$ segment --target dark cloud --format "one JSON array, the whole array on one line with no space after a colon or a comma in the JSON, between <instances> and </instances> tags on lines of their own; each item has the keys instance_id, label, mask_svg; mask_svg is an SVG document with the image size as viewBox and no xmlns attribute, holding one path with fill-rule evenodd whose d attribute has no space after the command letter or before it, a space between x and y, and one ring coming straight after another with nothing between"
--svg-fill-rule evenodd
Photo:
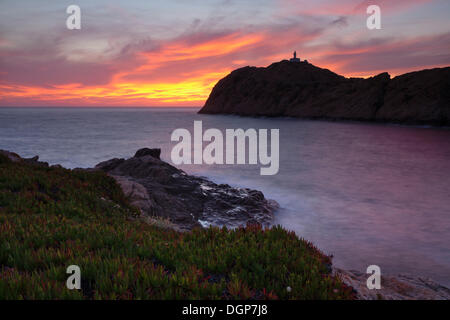
<instances>
[{"instance_id":1,"label":"dark cloud","mask_svg":"<svg viewBox=\"0 0 450 320\"><path fill-rule=\"evenodd\" d=\"M348 25L348 18L344 16L342 16L332 21L331 24L332 26L343 27L349 26Z\"/></svg>"},{"instance_id":2,"label":"dark cloud","mask_svg":"<svg viewBox=\"0 0 450 320\"><path fill-rule=\"evenodd\" d=\"M335 42L327 48L323 46L321 49L323 53L320 60L324 63L333 63L339 66L337 71L347 74L356 74L385 71L392 71L396 73L401 73L407 70L418 70L429 67L437 66L450 65L450 33L443 33L443 34L406 39L391 38L375 39L357 42L347 45L340 42Z\"/></svg>"}]
</instances>

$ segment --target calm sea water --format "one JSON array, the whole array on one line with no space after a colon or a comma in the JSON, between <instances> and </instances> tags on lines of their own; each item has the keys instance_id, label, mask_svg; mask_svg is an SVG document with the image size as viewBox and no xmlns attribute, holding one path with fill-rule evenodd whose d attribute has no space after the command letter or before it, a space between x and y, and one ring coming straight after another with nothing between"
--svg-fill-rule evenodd
<instances>
[{"instance_id":1,"label":"calm sea water","mask_svg":"<svg viewBox=\"0 0 450 320\"><path fill-rule=\"evenodd\" d=\"M131 157L137 149L144 147L161 147L163 159L170 162L170 151L174 145L169 138L175 128L193 129L193 120L203 120L203 128L280 128L280 172L274 176L260 176L258 166L240 165L230 166L186 165L181 168L189 173L205 176L217 182L262 190L267 197L278 201L282 207L276 214L276 223L295 231L298 235L311 241L326 253L334 255L334 264L339 267L363 270L369 265L376 264L386 273L406 273L428 276L450 286L450 130L355 123L340 123L286 119L243 118L234 116L196 115L197 109L127 109L37 108L0 108L0 148L14 151L25 157L40 155L41 160L69 167L90 167L101 161L115 157Z\"/></svg>"}]
</instances>

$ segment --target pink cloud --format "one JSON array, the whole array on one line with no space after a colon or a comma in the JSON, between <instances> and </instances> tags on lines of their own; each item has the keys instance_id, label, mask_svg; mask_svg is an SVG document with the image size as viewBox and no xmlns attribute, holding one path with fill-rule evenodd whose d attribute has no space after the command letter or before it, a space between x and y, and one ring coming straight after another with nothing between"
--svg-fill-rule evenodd
<instances>
[{"instance_id":1,"label":"pink cloud","mask_svg":"<svg viewBox=\"0 0 450 320\"><path fill-rule=\"evenodd\" d=\"M406 38L386 37L365 39L357 32L335 37L326 37L349 24L347 16L365 6L369 1L358 2L346 0L333 4L329 1L305 2L283 0L285 4L290 3L292 15L275 23L247 26L239 26L216 30L203 23L200 29L196 21L182 33L171 38L161 39L134 37L132 33L122 41L120 30L112 29L107 37L108 41L104 50L81 59L70 56L70 50L63 46L62 34L31 40L22 47L9 46L11 40L0 37L0 105L184 105L200 106L207 97L213 85L221 78L234 69L248 65L266 66L273 62L288 58L295 49L302 59L306 58L312 63L347 76L369 76L386 71L395 74L429 67L449 65L450 61L450 33ZM377 1L391 12L403 10L428 1L424 0L401 1ZM296 15L297 10L319 16ZM93 28L93 33L101 31Z\"/></svg>"}]
</instances>

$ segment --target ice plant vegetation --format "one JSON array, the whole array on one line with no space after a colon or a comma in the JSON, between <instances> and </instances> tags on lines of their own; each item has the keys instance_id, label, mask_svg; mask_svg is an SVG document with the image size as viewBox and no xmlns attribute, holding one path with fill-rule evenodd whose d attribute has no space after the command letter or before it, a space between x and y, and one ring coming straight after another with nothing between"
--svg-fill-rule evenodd
<instances>
[{"instance_id":1,"label":"ice plant vegetation","mask_svg":"<svg viewBox=\"0 0 450 320\"><path fill-rule=\"evenodd\" d=\"M130 205L119 187L112 178L103 173L43 167L22 162L16 164L0 154L0 299L240 299L350 299L354 297L351 290L330 274L330 258L319 251L310 243L279 227L264 229L256 225L234 230L223 228L197 229L184 233L146 223L135 208ZM69 290L66 286L66 268L71 265L78 265L81 271L81 290Z\"/></svg>"}]
</instances>

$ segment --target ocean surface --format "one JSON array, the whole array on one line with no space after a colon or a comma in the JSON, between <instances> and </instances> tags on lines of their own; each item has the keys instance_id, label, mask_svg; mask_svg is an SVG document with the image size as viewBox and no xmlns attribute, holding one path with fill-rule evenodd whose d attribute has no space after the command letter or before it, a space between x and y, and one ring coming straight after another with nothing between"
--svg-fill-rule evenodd
<instances>
[{"instance_id":1,"label":"ocean surface","mask_svg":"<svg viewBox=\"0 0 450 320\"><path fill-rule=\"evenodd\" d=\"M197 115L198 109L122 108L0 108L0 148L14 151L25 157L40 156L40 160L69 167L91 167L101 161L116 157L131 157L137 149L144 147L162 147L162 158L170 163L170 151L176 143L170 140L172 131L177 128L193 129L194 120L203 120L203 129L212 128L224 129L251 128L280 129L280 170L276 176L263 176L259 174L260 165L178 165L188 173L205 176L216 182L261 190L266 197L278 201L281 207L276 213L275 224L280 224L313 243L326 253L334 255L334 266L363 271L371 264L380 265L382 273L404 273L430 277L450 287L450 130L445 128L410 127L378 124L313 121L283 118L248 118L218 115Z\"/></svg>"}]
</instances>

